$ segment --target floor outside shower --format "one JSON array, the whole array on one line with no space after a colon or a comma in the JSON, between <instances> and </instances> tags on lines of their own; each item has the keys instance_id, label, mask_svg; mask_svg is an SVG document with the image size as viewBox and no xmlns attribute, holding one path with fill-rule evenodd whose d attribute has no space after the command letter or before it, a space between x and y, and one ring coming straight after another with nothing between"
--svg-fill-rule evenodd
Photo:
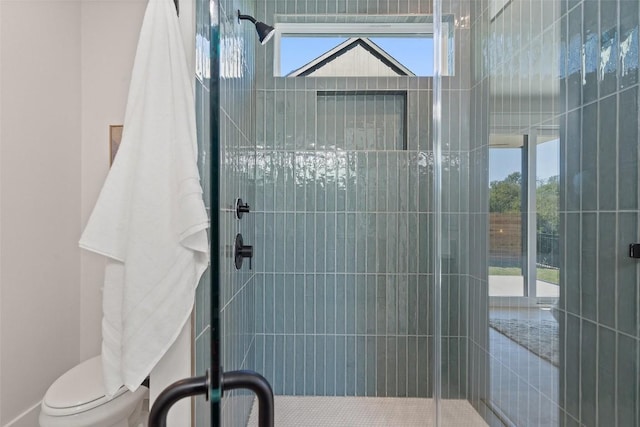
<instances>
[{"instance_id":1,"label":"floor outside shower","mask_svg":"<svg viewBox=\"0 0 640 427\"><path fill-rule=\"evenodd\" d=\"M521 345L491 328L490 330L491 362L491 404L498 409L514 424L522 427L555 426L559 425L558 414L560 409L559 400L559 377L558 368ZM490 312L491 319L535 319L554 320L550 310L537 308L491 307Z\"/></svg>"},{"instance_id":2,"label":"floor outside shower","mask_svg":"<svg viewBox=\"0 0 640 427\"><path fill-rule=\"evenodd\" d=\"M372 426L387 427L426 427L433 426L434 403L432 399L416 398L351 397L287 396L275 396L275 425L279 427L368 427ZM442 425L449 427L483 427L488 425L466 400L442 400ZM248 425L250 427L258 426L257 404L255 400Z\"/></svg>"}]
</instances>

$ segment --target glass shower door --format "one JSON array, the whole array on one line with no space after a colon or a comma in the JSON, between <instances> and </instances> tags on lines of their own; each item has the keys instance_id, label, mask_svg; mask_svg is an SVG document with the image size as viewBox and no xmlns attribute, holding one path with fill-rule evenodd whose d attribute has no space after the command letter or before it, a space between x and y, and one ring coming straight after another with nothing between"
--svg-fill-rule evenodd
<instances>
[{"instance_id":1,"label":"glass shower door","mask_svg":"<svg viewBox=\"0 0 640 427\"><path fill-rule=\"evenodd\" d=\"M490 425L545 426L637 425L640 406L638 336L638 263L630 245L638 240L638 100L638 1L617 0L583 1L526 0L475 2L441 2L442 13L456 16L456 77L441 76L440 97L441 156L435 155L442 174L440 239L442 326L441 348L442 413L449 399L466 398ZM441 425L457 425L442 416ZM510 158L508 150L519 152Z\"/></svg>"}]
</instances>

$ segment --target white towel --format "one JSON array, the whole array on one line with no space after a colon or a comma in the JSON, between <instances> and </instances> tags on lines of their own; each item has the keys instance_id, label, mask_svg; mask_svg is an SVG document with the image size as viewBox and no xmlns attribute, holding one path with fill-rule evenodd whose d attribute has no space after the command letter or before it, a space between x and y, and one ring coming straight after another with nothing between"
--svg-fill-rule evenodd
<instances>
[{"instance_id":1,"label":"white towel","mask_svg":"<svg viewBox=\"0 0 640 427\"><path fill-rule=\"evenodd\" d=\"M197 282L208 265L207 218L197 166L197 149L194 99L192 89L192 75L189 71L173 0L150 0L147 6L136 54L126 111L121 146L80 241L80 247L109 257L105 273L102 330L102 355L105 384L108 395L113 395L123 384L132 391L137 388L174 341L191 314Z\"/></svg>"}]
</instances>

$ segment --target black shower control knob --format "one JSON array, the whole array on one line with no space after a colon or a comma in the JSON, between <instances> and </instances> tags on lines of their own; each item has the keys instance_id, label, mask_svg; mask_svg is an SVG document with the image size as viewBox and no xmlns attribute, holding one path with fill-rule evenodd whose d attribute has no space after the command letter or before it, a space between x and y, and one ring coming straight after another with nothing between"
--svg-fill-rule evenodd
<instances>
[{"instance_id":1,"label":"black shower control knob","mask_svg":"<svg viewBox=\"0 0 640 427\"><path fill-rule=\"evenodd\" d=\"M242 198L238 198L236 201L236 207L235 205L236 211L236 216L239 220L240 219L242 218L244 213L249 213L250 211L250 204L243 202Z\"/></svg>"},{"instance_id":2,"label":"black shower control knob","mask_svg":"<svg viewBox=\"0 0 640 427\"><path fill-rule=\"evenodd\" d=\"M253 246L248 245L244 245L243 239L241 234L237 234L235 241L235 255L234 260L236 269L239 270L242 266L244 258L249 258L249 267L250 271L252 268Z\"/></svg>"},{"instance_id":3,"label":"black shower control knob","mask_svg":"<svg viewBox=\"0 0 640 427\"><path fill-rule=\"evenodd\" d=\"M252 258L253 256L253 247L248 245L243 245L245 246L240 247L238 251L240 256L241 255L244 258Z\"/></svg>"},{"instance_id":4,"label":"black shower control knob","mask_svg":"<svg viewBox=\"0 0 640 427\"><path fill-rule=\"evenodd\" d=\"M640 243L633 243L629 245L629 257L634 258L640 258Z\"/></svg>"}]
</instances>

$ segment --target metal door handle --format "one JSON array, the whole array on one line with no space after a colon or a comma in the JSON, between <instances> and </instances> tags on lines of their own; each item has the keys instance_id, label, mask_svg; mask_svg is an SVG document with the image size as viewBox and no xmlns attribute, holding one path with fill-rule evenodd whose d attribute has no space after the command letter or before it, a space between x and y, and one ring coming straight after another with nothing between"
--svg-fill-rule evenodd
<instances>
[{"instance_id":1,"label":"metal door handle","mask_svg":"<svg viewBox=\"0 0 640 427\"><path fill-rule=\"evenodd\" d=\"M208 397L209 381L208 376L194 377L180 380L172 384L161 392L155 401L150 411L149 418L149 427L166 427L166 421L167 415L171 407L178 401L184 398L204 394Z\"/></svg>"},{"instance_id":2,"label":"metal door handle","mask_svg":"<svg viewBox=\"0 0 640 427\"><path fill-rule=\"evenodd\" d=\"M225 372L222 375L221 387L224 391L238 389L248 389L254 392L258 400L259 407L259 427L274 427L274 398L272 389L267 380L261 375L253 371L245 370Z\"/></svg>"},{"instance_id":3,"label":"metal door handle","mask_svg":"<svg viewBox=\"0 0 640 427\"><path fill-rule=\"evenodd\" d=\"M239 389L249 389L256 394L259 406L259 427L274 427L274 399L271 387L266 379L256 372L244 370L226 372L222 374L221 383L221 391ZM178 401L184 398L204 394L208 400L209 378L205 376L195 377L180 380L172 384L162 391L153 404L149 416L149 427L166 427L166 418L171 407Z\"/></svg>"}]
</instances>

